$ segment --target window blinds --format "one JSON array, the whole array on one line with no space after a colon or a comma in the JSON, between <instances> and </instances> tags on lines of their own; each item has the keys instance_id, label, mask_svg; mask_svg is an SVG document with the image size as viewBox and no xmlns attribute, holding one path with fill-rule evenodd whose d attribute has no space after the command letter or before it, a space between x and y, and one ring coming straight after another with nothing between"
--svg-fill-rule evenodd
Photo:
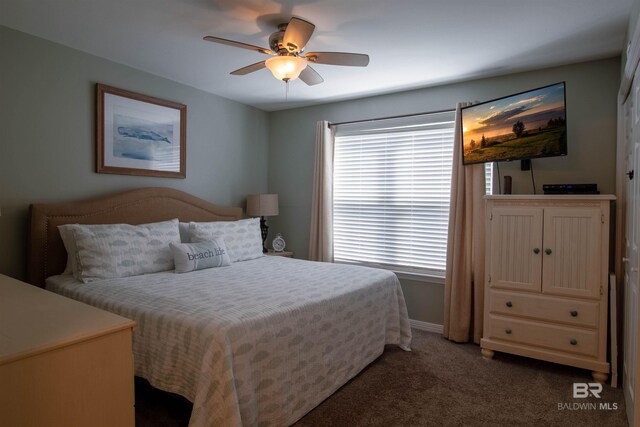
<instances>
[{"instance_id":1,"label":"window blinds","mask_svg":"<svg viewBox=\"0 0 640 427\"><path fill-rule=\"evenodd\" d=\"M361 263L442 276L445 269L454 130L454 111L406 118L338 126L336 132L334 159L334 257L336 261Z\"/></svg>"}]
</instances>

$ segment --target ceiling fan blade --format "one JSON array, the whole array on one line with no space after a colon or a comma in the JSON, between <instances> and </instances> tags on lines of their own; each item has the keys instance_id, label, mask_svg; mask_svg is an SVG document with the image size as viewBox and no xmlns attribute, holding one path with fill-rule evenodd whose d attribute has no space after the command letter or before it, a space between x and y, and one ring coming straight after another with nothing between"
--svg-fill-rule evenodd
<instances>
[{"instance_id":1,"label":"ceiling fan blade","mask_svg":"<svg viewBox=\"0 0 640 427\"><path fill-rule=\"evenodd\" d=\"M310 86L316 85L322 83L324 80L314 69L308 66L300 73L299 77L303 82Z\"/></svg>"},{"instance_id":2,"label":"ceiling fan blade","mask_svg":"<svg viewBox=\"0 0 640 427\"><path fill-rule=\"evenodd\" d=\"M259 70L265 68L265 61L260 61L262 62L255 63L250 65L236 70L230 73L232 75L245 75Z\"/></svg>"},{"instance_id":3,"label":"ceiling fan blade","mask_svg":"<svg viewBox=\"0 0 640 427\"><path fill-rule=\"evenodd\" d=\"M307 21L293 17L287 25L282 42L283 46L290 52L300 52L308 42L315 29L315 25Z\"/></svg>"},{"instance_id":4,"label":"ceiling fan blade","mask_svg":"<svg viewBox=\"0 0 640 427\"><path fill-rule=\"evenodd\" d=\"M235 47L241 48L254 51L265 54L272 55L273 53L271 50L257 46L252 45L240 42L212 36L207 36L202 39L208 41L218 43L230 46Z\"/></svg>"},{"instance_id":5,"label":"ceiling fan blade","mask_svg":"<svg viewBox=\"0 0 640 427\"><path fill-rule=\"evenodd\" d=\"M348 66L357 66L364 67L369 64L369 55L364 54L337 52L310 52L303 55L307 60L313 63L322 64Z\"/></svg>"}]
</instances>

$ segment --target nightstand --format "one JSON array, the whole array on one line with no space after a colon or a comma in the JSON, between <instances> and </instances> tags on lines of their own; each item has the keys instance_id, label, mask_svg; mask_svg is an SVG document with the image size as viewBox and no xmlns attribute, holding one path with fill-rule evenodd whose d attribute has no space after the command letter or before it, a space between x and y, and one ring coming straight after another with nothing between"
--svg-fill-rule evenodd
<instances>
[{"instance_id":1,"label":"nightstand","mask_svg":"<svg viewBox=\"0 0 640 427\"><path fill-rule=\"evenodd\" d=\"M293 258L294 254L294 252L286 251L277 252L270 248L266 254L266 255L271 256L280 256L284 257Z\"/></svg>"}]
</instances>

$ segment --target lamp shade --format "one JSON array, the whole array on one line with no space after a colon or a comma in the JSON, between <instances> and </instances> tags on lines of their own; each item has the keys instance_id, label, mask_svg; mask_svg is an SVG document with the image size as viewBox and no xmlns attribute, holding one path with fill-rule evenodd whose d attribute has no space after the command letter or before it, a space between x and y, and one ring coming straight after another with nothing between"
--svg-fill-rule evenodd
<instances>
[{"instance_id":1,"label":"lamp shade","mask_svg":"<svg viewBox=\"0 0 640 427\"><path fill-rule=\"evenodd\" d=\"M275 56L265 60L265 66L271 71L275 78L280 80L287 81L296 79L299 75L307 66L307 62L305 59L295 56Z\"/></svg>"},{"instance_id":2,"label":"lamp shade","mask_svg":"<svg viewBox=\"0 0 640 427\"><path fill-rule=\"evenodd\" d=\"M247 198L247 214L251 216L275 216L279 214L278 205L278 194L260 194L258 195L249 195Z\"/></svg>"}]
</instances>

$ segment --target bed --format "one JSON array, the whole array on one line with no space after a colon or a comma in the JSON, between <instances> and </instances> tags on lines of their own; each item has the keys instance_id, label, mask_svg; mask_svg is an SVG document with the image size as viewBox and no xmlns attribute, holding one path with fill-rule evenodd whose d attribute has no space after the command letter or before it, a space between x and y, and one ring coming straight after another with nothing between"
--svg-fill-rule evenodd
<instances>
[{"instance_id":1,"label":"bed","mask_svg":"<svg viewBox=\"0 0 640 427\"><path fill-rule=\"evenodd\" d=\"M73 276L60 274L65 269L66 252L56 226L64 224L142 224L176 218L183 222L233 221L242 218L242 209L217 206L177 190L165 188L146 188L84 202L31 205L28 280L33 284L135 320L139 326L134 334L135 374L146 379L156 388L182 395L194 403L189 426L290 426L346 383L383 352L385 345L396 345L409 351L411 336L404 298L397 277L389 271L355 266L321 263L267 256L235 263L230 266L177 274L171 271L80 283Z\"/></svg>"}]
</instances>

